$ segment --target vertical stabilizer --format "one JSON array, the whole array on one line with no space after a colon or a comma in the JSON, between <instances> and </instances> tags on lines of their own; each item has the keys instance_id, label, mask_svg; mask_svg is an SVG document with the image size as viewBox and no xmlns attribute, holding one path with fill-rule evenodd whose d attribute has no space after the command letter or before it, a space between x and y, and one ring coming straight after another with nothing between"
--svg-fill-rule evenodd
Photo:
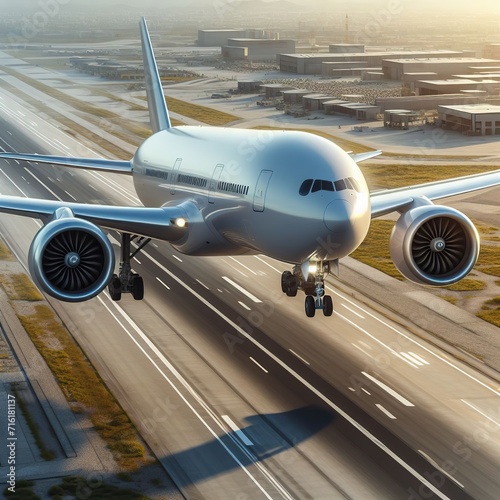
<instances>
[{"instance_id":1,"label":"vertical stabilizer","mask_svg":"<svg viewBox=\"0 0 500 500\"><path fill-rule=\"evenodd\" d=\"M140 22L141 30L141 38L145 78L147 96L151 126L154 133L163 130L171 128L171 123L162 88L161 82L158 71L145 18L143 17Z\"/></svg>"}]
</instances>

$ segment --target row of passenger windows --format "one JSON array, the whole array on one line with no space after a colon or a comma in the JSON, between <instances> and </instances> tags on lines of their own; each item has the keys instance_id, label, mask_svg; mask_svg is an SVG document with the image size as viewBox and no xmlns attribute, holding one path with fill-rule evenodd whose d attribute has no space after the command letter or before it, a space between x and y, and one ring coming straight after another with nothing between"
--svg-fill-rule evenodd
<instances>
[{"instance_id":1,"label":"row of passenger windows","mask_svg":"<svg viewBox=\"0 0 500 500\"><path fill-rule=\"evenodd\" d=\"M249 186L219 181L217 185L217 189L221 191L231 192L234 193L241 194L245 195L248 194L249 188Z\"/></svg>"},{"instance_id":2,"label":"row of passenger windows","mask_svg":"<svg viewBox=\"0 0 500 500\"><path fill-rule=\"evenodd\" d=\"M168 178L168 172L164 170L154 169L150 168L146 168L146 175L167 180Z\"/></svg>"},{"instance_id":3,"label":"row of passenger windows","mask_svg":"<svg viewBox=\"0 0 500 500\"><path fill-rule=\"evenodd\" d=\"M182 183L196 186L201 187L206 187L207 183L207 179L202 178L194 176L182 174L178 174L178 175L177 179L178 183Z\"/></svg>"},{"instance_id":4,"label":"row of passenger windows","mask_svg":"<svg viewBox=\"0 0 500 500\"><path fill-rule=\"evenodd\" d=\"M350 177L336 181L306 179L302 184L299 190L299 194L303 196L309 195L310 191L312 193L320 191L328 191L332 192L337 191L342 191L348 189L354 190L361 193L361 189L356 179Z\"/></svg>"}]
</instances>

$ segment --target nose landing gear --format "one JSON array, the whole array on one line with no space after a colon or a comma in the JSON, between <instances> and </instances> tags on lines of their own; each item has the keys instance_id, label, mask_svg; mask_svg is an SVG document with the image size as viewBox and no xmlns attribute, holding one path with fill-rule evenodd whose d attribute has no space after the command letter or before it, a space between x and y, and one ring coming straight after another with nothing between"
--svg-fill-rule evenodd
<instances>
[{"instance_id":1,"label":"nose landing gear","mask_svg":"<svg viewBox=\"0 0 500 500\"><path fill-rule=\"evenodd\" d=\"M314 317L317 310L322 310L324 315L329 318L333 313L333 302L331 296L325 295L324 280L329 271L329 262L319 261L313 266L309 266L307 274L304 271L303 266L295 266L293 272L287 271L283 273L281 278L282 290L286 295L291 297L296 296L299 289L304 291L306 295L305 302L305 311L307 317Z\"/></svg>"}]
</instances>

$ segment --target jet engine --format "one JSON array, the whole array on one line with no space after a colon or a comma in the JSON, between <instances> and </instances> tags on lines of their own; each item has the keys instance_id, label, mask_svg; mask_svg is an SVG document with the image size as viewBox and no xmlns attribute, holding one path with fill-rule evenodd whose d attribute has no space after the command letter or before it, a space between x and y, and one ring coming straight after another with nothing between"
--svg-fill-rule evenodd
<instances>
[{"instance_id":1,"label":"jet engine","mask_svg":"<svg viewBox=\"0 0 500 500\"><path fill-rule=\"evenodd\" d=\"M410 209L401 216L395 225L390 240L390 248L391 256L398 270L408 279L416 283L434 286L445 286L455 283L465 277L471 270L475 264L479 255L480 243L479 235L473 223L462 213L449 207L427 204Z\"/></svg>"},{"instance_id":2,"label":"jet engine","mask_svg":"<svg viewBox=\"0 0 500 500\"><path fill-rule=\"evenodd\" d=\"M71 211L62 208L62 214L45 225L36 235L30 247L28 260L30 273L35 282L43 291L60 300L70 302L78 302L90 299L97 295L104 289L111 279L115 264L115 258L113 248L103 231L91 222L73 217Z\"/></svg>"}]
</instances>

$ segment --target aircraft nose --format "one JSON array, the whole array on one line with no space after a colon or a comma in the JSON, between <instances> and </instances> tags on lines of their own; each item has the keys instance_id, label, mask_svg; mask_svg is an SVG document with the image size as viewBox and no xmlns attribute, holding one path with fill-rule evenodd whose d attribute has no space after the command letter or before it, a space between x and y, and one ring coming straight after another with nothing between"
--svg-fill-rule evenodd
<instances>
[{"instance_id":1,"label":"aircraft nose","mask_svg":"<svg viewBox=\"0 0 500 500\"><path fill-rule=\"evenodd\" d=\"M336 200L329 203L326 208L324 214L324 223L330 231L337 233L349 233L352 231L351 224L351 219L353 212L353 206L348 200Z\"/></svg>"}]
</instances>

